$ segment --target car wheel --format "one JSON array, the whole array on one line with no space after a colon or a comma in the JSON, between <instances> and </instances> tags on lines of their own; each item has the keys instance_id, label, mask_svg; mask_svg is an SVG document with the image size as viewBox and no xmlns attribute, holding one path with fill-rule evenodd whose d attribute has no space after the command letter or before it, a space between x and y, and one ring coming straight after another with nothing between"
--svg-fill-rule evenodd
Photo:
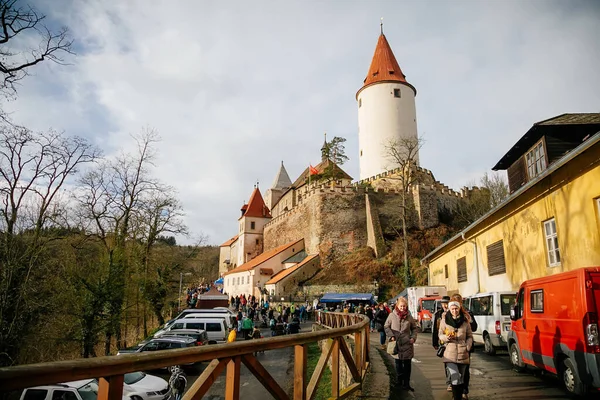
<instances>
[{"instance_id":1,"label":"car wheel","mask_svg":"<svg viewBox=\"0 0 600 400\"><path fill-rule=\"evenodd\" d=\"M518 372L522 372L524 370L525 366L521 359L520 353L518 347L516 343L512 343L511 347L510 348L510 359L513 369Z\"/></svg>"},{"instance_id":2,"label":"car wheel","mask_svg":"<svg viewBox=\"0 0 600 400\"><path fill-rule=\"evenodd\" d=\"M563 361L563 365L562 374L563 382L567 391L572 394L579 396L585 394L587 391L586 386L582 383L574 366L572 362L568 357Z\"/></svg>"},{"instance_id":3,"label":"car wheel","mask_svg":"<svg viewBox=\"0 0 600 400\"><path fill-rule=\"evenodd\" d=\"M489 334L486 334L484 338L484 352L487 354L491 355L495 355L496 354L496 350L495 349L491 342L491 338L490 338Z\"/></svg>"}]
</instances>

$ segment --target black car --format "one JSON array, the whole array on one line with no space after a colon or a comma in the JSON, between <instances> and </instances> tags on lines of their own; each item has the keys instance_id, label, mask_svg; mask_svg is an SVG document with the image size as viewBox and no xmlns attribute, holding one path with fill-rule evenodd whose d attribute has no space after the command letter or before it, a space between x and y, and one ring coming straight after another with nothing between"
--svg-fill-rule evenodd
<instances>
[{"instance_id":1,"label":"black car","mask_svg":"<svg viewBox=\"0 0 600 400\"><path fill-rule=\"evenodd\" d=\"M185 348L192 347L196 346L196 342L195 338L191 337L179 336L175 336L171 337L166 337L156 338L152 339L145 343L142 343L141 346L137 346L127 349L119 350L118 354L152 351L175 349Z\"/></svg>"},{"instance_id":2,"label":"black car","mask_svg":"<svg viewBox=\"0 0 600 400\"><path fill-rule=\"evenodd\" d=\"M180 337L191 337L196 341L196 345L199 346L209 344L208 336L205 330L201 329L173 329L173 330L165 332L155 337L157 338Z\"/></svg>"}]
</instances>

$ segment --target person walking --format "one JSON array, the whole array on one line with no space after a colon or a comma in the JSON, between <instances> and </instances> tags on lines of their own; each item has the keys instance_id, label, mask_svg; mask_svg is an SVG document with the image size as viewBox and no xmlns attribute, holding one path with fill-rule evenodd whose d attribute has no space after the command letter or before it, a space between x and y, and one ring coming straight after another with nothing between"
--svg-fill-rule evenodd
<instances>
[{"instance_id":1,"label":"person walking","mask_svg":"<svg viewBox=\"0 0 600 400\"><path fill-rule=\"evenodd\" d=\"M441 308L435 312L433 320L432 331L432 344L433 348L437 351L440 345L438 333L441 320L444 314L448 309L448 304L450 300L450 296L443 296L440 302ZM446 378L447 391L451 392L452 388L449 376L448 376L446 367L444 364L444 370Z\"/></svg>"},{"instance_id":2,"label":"person walking","mask_svg":"<svg viewBox=\"0 0 600 400\"><path fill-rule=\"evenodd\" d=\"M247 340L251 338L251 334L253 330L254 326L253 320L248 317L249 316L244 316L242 322L242 330L244 339Z\"/></svg>"},{"instance_id":3,"label":"person walking","mask_svg":"<svg viewBox=\"0 0 600 400\"><path fill-rule=\"evenodd\" d=\"M472 332L477 332L478 326L473 313L467 308L465 306L461 295L457 293L451 297L451 301L458 301L462 305L461 309L463 313L467 319L470 325ZM470 361L468 365L467 363L463 378L463 395L462 399L468 400L469 387L470 381ZM474 350L474 345L469 352L469 359L471 354Z\"/></svg>"},{"instance_id":4,"label":"person walking","mask_svg":"<svg viewBox=\"0 0 600 400\"><path fill-rule=\"evenodd\" d=\"M378 309L374 316L375 322L375 326L376 330L380 333L380 344L382 349L385 349L386 333L385 335L384 325L388 317L388 313L385 308L383 304L380 304Z\"/></svg>"},{"instance_id":5,"label":"person walking","mask_svg":"<svg viewBox=\"0 0 600 400\"><path fill-rule=\"evenodd\" d=\"M464 379L465 372L470 360L469 352L473 345L473 336L468 315L463 311L461 302L451 300L448 305L449 311L443 314L438 332L439 339L441 344L445 345L445 350L442 359L445 364L452 386L453 400L459 400L463 399Z\"/></svg>"},{"instance_id":6,"label":"person walking","mask_svg":"<svg viewBox=\"0 0 600 400\"><path fill-rule=\"evenodd\" d=\"M408 303L406 299L402 297L397 301L393 311L389 315L384 325L384 329L387 337L396 343L393 357L395 362L398 384L405 390L414 391L414 388L410 386L411 368L411 364L414 353L414 344L417 338L417 325L415 320L410 314L408 310Z\"/></svg>"},{"instance_id":7,"label":"person walking","mask_svg":"<svg viewBox=\"0 0 600 400\"><path fill-rule=\"evenodd\" d=\"M234 327L230 327L229 330L228 338L227 339L227 343L231 343L236 341L237 337L237 332L235 328Z\"/></svg>"}]
</instances>

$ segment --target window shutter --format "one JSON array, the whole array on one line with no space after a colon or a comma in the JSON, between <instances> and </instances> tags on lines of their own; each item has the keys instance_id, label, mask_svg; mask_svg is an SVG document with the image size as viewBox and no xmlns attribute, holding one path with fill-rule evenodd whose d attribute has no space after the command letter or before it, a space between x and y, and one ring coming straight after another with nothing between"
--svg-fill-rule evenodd
<instances>
[{"instance_id":1,"label":"window shutter","mask_svg":"<svg viewBox=\"0 0 600 400\"><path fill-rule=\"evenodd\" d=\"M487 247L488 272L489 276L492 276L500 274L506 273L506 268L504 251L503 246L503 239L488 246Z\"/></svg>"},{"instance_id":2,"label":"window shutter","mask_svg":"<svg viewBox=\"0 0 600 400\"><path fill-rule=\"evenodd\" d=\"M459 283L468 281L467 280L467 279L466 258L467 257L463 257L457 260L457 275L458 281Z\"/></svg>"}]
</instances>

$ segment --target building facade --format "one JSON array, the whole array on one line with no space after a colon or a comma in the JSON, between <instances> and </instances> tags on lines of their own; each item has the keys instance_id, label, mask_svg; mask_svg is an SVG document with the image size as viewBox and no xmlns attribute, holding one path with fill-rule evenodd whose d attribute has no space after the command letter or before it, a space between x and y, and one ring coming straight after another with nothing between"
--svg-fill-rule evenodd
<instances>
[{"instance_id":1,"label":"building facade","mask_svg":"<svg viewBox=\"0 0 600 400\"><path fill-rule=\"evenodd\" d=\"M421 262L429 268L429 285L445 285L450 292L460 292L462 296L491 291L516 290L524 280L546 276L583 267L600 265L600 114L566 114L535 124L493 168L507 170L512 193L508 199L426 256Z\"/></svg>"}]
</instances>

